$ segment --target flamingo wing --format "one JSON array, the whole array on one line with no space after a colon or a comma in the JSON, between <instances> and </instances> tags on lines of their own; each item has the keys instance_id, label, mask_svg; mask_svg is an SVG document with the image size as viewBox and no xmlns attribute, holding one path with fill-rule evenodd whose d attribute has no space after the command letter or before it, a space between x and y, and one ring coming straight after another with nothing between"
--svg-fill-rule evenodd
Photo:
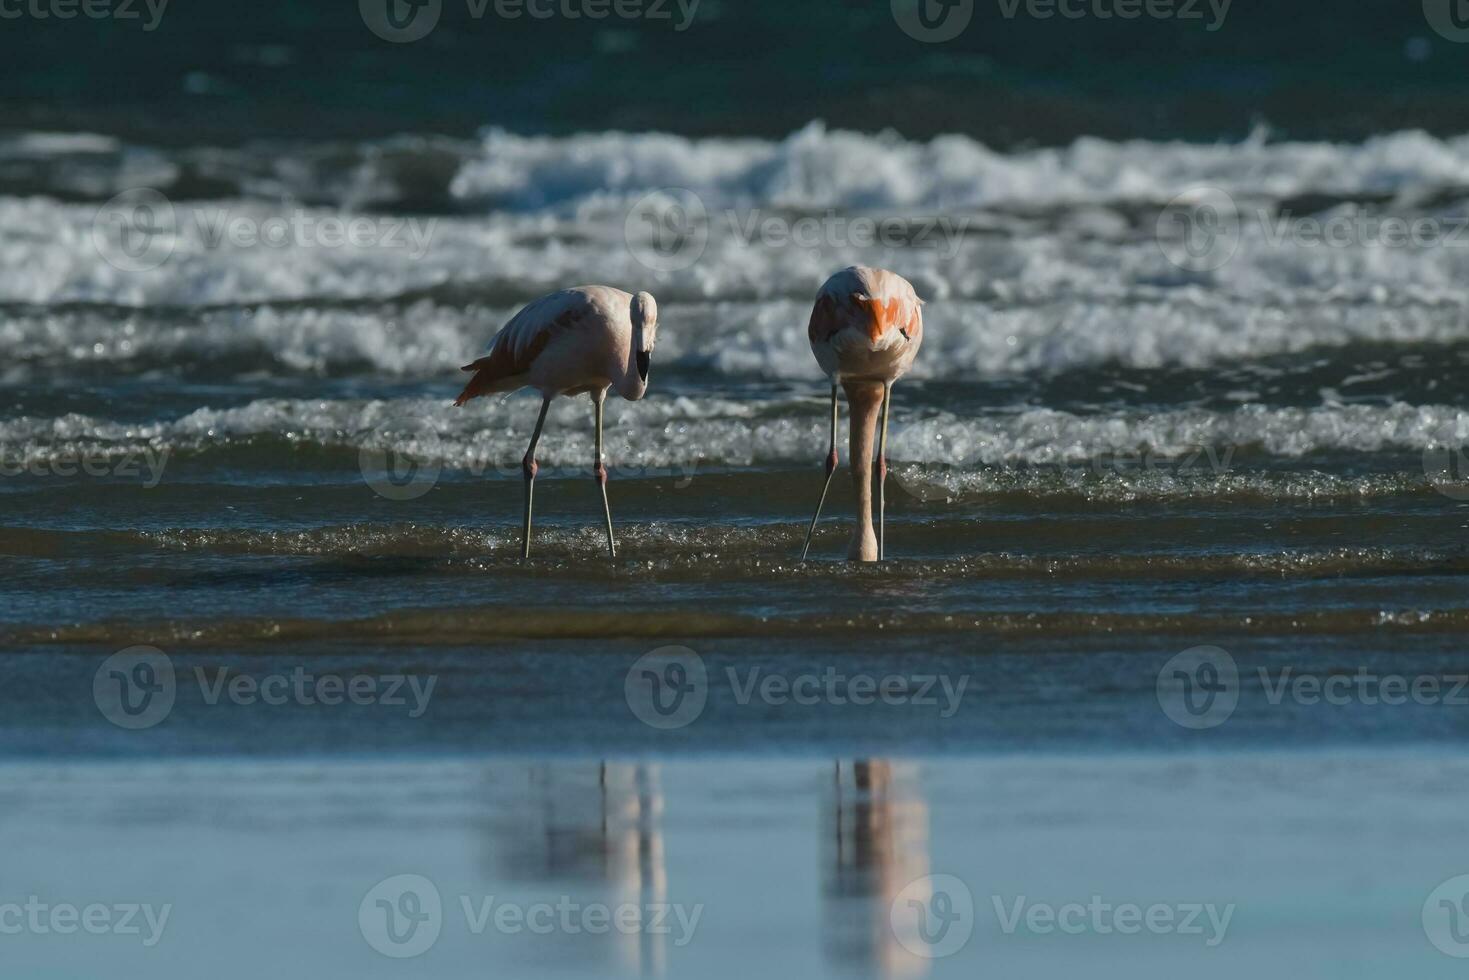
<instances>
[{"instance_id":1,"label":"flamingo wing","mask_svg":"<svg viewBox=\"0 0 1469 980\"><path fill-rule=\"evenodd\" d=\"M474 398L504 390L507 382L526 374L536 359L557 335L587 323L597 312L594 298L584 289L570 289L549 295L533 302L516 314L493 338L487 354L461 370L475 373L454 404L459 407Z\"/></svg>"},{"instance_id":2,"label":"flamingo wing","mask_svg":"<svg viewBox=\"0 0 1469 980\"><path fill-rule=\"evenodd\" d=\"M812 345L828 343L833 336L846 326L846 320L841 316L836 301L829 293L823 292L818 298L813 310L808 329L808 339Z\"/></svg>"}]
</instances>

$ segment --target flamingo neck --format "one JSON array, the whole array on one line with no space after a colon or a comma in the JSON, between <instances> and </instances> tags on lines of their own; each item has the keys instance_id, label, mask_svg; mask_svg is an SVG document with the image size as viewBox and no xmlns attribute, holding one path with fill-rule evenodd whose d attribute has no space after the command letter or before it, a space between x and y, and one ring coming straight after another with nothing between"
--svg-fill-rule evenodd
<instances>
[{"instance_id":1,"label":"flamingo neck","mask_svg":"<svg viewBox=\"0 0 1469 980\"><path fill-rule=\"evenodd\" d=\"M629 365L624 370L621 376L615 379L613 386L619 396L629 401L637 401L642 399L647 391L647 384L640 376L635 365Z\"/></svg>"},{"instance_id":2,"label":"flamingo neck","mask_svg":"<svg viewBox=\"0 0 1469 980\"><path fill-rule=\"evenodd\" d=\"M850 467L856 499L856 522L847 557L852 561L876 561L878 557L877 541L872 521L873 499L872 476L875 436L884 390L879 382L843 382L851 410L850 428Z\"/></svg>"}]
</instances>

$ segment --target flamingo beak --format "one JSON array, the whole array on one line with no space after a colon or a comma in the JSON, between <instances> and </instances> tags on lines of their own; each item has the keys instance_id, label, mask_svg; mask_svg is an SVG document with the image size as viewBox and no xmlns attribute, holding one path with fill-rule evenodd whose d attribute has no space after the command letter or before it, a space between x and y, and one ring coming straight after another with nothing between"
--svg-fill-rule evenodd
<instances>
[{"instance_id":1,"label":"flamingo beak","mask_svg":"<svg viewBox=\"0 0 1469 980\"><path fill-rule=\"evenodd\" d=\"M888 331L888 320L887 311L879 301L874 299L869 299L862 303L868 314L867 329L871 342L875 347L880 344Z\"/></svg>"},{"instance_id":2,"label":"flamingo beak","mask_svg":"<svg viewBox=\"0 0 1469 980\"><path fill-rule=\"evenodd\" d=\"M639 351L636 355L636 364L639 376L642 382L646 384L649 377L651 366L651 352Z\"/></svg>"}]
</instances>

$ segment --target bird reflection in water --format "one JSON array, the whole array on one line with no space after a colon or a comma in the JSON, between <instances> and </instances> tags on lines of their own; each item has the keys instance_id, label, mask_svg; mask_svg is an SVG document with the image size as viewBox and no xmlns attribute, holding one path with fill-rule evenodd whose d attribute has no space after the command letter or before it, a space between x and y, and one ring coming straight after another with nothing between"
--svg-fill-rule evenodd
<instances>
[{"instance_id":1,"label":"bird reflection in water","mask_svg":"<svg viewBox=\"0 0 1469 980\"><path fill-rule=\"evenodd\" d=\"M900 946L891 927L890 911L893 900L909 883L929 873L928 810L918 790L915 766L884 760L837 761L827 811L824 895L825 945L828 957L844 966L896 979L926 975L929 963Z\"/></svg>"},{"instance_id":2,"label":"bird reflection in water","mask_svg":"<svg viewBox=\"0 0 1469 980\"><path fill-rule=\"evenodd\" d=\"M493 830L502 847L498 848L498 871L513 882L562 884L575 901L642 907L669 902L662 828L663 799L657 765L565 762L559 761L520 765L494 779L497 790L512 793ZM649 977L664 975L669 935L641 930L627 935L614 929L603 935L584 937L613 947L616 972Z\"/></svg>"}]
</instances>

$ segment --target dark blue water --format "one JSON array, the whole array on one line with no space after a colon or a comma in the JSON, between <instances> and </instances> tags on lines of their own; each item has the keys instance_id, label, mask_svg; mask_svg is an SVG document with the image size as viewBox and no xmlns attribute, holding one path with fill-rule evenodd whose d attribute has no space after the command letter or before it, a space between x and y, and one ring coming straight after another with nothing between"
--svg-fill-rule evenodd
<instances>
[{"instance_id":1,"label":"dark blue water","mask_svg":"<svg viewBox=\"0 0 1469 980\"><path fill-rule=\"evenodd\" d=\"M1119 138L1237 139L1261 122L1299 138L1360 139L1376 131L1420 127L1442 134L1469 128L1469 48L1436 33L1418 2L1279 5L1236 2L1221 15L1202 0L1179 0L1170 17L1113 18L1114 0L1071 0L1081 17L1038 17L999 0L971 0L972 18L961 34L941 43L922 43L903 33L887 0L702 0L687 17L673 0L648 0L639 19L499 17L496 6L444 0L438 26L418 42L390 44L367 30L357 4L346 0L172 3L155 20L140 0L136 19L7 19L0 34L0 123L27 128L94 130L171 143L273 135L358 136L402 132L468 133L489 124L540 132L619 129L781 136L813 119L870 132L891 127L912 138L961 131L996 145L1064 142L1082 134Z\"/></svg>"}]
</instances>

